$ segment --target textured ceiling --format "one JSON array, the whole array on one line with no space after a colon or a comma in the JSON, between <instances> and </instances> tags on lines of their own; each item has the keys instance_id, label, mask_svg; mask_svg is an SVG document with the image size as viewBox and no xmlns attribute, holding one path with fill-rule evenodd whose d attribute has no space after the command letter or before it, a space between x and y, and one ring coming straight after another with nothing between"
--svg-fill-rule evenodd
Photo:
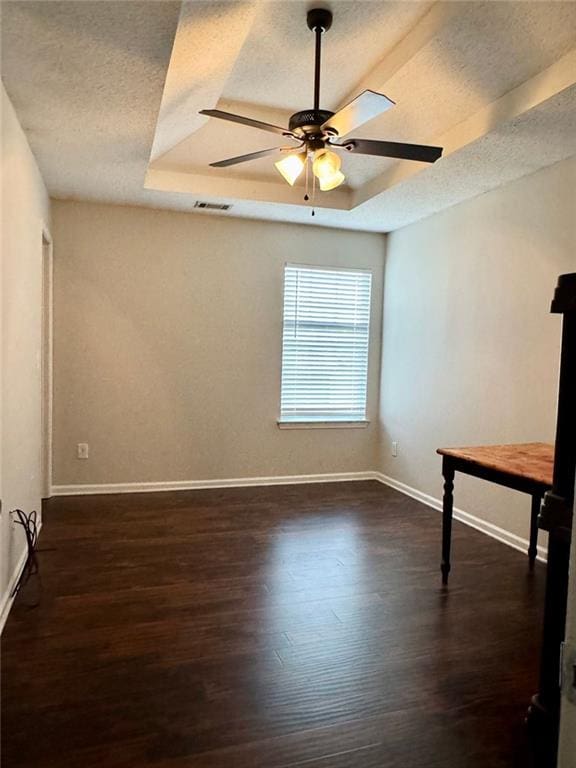
<instances>
[{"instance_id":1,"label":"textured ceiling","mask_svg":"<svg viewBox=\"0 0 576 768\"><path fill-rule=\"evenodd\" d=\"M306 14L311 5L310 0L290 0L290 2L260 3L250 33L223 90L222 99L250 102L284 110L290 113L313 106L314 36L306 25ZM334 109L343 102L359 81L402 40L432 6L432 2L353 2L343 0L332 4L334 15L333 25L323 40L322 60L323 72L321 97L323 108Z\"/></svg>"},{"instance_id":2,"label":"textured ceiling","mask_svg":"<svg viewBox=\"0 0 576 768\"><path fill-rule=\"evenodd\" d=\"M575 46L576 2L381 2L374 0L331 2L336 19L324 42L322 107L335 109L366 86L387 93L398 105L354 135L422 143L444 143L447 156L433 166L348 155L344 160L348 186L324 195L315 219L301 202L301 192L284 184L268 159L227 169L209 169L208 162L284 143L271 134L201 117L197 110L216 105L284 125L292 111L310 106L313 68L313 38L304 21L309 2L168 2L130 0L59 2L2 2L2 77L29 139L53 196L139 204L189 210L198 198L233 203L233 215L380 231L391 230L576 152L576 67L568 52Z\"/></svg>"},{"instance_id":3,"label":"textured ceiling","mask_svg":"<svg viewBox=\"0 0 576 768\"><path fill-rule=\"evenodd\" d=\"M125 202L146 202L142 190L180 8L179 2L106 2L85 0L81 2L25 2L2 2L2 78L35 154L50 192L54 195Z\"/></svg>"}]
</instances>

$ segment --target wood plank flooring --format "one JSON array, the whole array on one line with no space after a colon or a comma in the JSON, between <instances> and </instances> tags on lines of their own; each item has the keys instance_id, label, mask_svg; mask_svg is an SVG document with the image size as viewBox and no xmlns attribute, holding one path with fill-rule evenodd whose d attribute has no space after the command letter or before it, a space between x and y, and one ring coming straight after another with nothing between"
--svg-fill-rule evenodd
<instances>
[{"instance_id":1,"label":"wood plank flooring","mask_svg":"<svg viewBox=\"0 0 576 768\"><path fill-rule=\"evenodd\" d=\"M541 564L529 575L526 557L459 523L454 523L453 570L447 591L440 584L440 514L376 482L347 483L54 499L47 506L40 543L41 586L39 606L29 609L38 588L32 582L18 598L4 632L2 646L2 766L13 768L496 768L531 765L522 720L535 689L545 573Z\"/></svg>"}]
</instances>

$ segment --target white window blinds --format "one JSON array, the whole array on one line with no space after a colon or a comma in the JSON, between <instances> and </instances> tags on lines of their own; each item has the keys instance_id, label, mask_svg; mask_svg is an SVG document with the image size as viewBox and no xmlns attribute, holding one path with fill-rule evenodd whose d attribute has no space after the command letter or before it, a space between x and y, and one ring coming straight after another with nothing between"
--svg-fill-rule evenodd
<instances>
[{"instance_id":1,"label":"white window blinds","mask_svg":"<svg viewBox=\"0 0 576 768\"><path fill-rule=\"evenodd\" d=\"M361 270L321 268L287 264L285 271L283 342L281 401L280 422L360 421L366 419L366 404L371 292L371 272Z\"/></svg>"}]
</instances>

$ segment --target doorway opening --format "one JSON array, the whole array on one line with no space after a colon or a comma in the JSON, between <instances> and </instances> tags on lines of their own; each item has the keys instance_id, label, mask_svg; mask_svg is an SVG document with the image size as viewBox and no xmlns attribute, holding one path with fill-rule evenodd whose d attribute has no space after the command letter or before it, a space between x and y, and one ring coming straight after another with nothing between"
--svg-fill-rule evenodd
<instances>
[{"instance_id":1,"label":"doorway opening","mask_svg":"<svg viewBox=\"0 0 576 768\"><path fill-rule=\"evenodd\" d=\"M44 500L51 496L52 478L52 431L53 409L53 379L52 372L53 350L53 252L51 236L44 230L42 236L42 294L41 343L41 395L42 411L41 418L42 440L42 496Z\"/></svg>"}]
</instances>

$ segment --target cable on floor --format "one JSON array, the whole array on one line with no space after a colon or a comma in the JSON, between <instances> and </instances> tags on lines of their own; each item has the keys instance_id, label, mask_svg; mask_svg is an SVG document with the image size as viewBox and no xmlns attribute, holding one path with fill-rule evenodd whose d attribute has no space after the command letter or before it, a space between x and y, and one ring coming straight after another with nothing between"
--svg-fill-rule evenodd
<instances>
[{"instance_id":1,"label":"cable on floor","mask_svg":"<svg viewBox=\"0 0 576 768\"><path fill-rule=\"evenodd\" d=\"M12 599L16 596L22 587L26 585L32 576L39 575L39 566L36 551L36 546L38 538L38 519L37 512L34 510L27 514L18 508L10 512L14 523L22 527L26 538L27 552L25 564L15 584L10 596Z\"/></svg>"}]
</instances>

